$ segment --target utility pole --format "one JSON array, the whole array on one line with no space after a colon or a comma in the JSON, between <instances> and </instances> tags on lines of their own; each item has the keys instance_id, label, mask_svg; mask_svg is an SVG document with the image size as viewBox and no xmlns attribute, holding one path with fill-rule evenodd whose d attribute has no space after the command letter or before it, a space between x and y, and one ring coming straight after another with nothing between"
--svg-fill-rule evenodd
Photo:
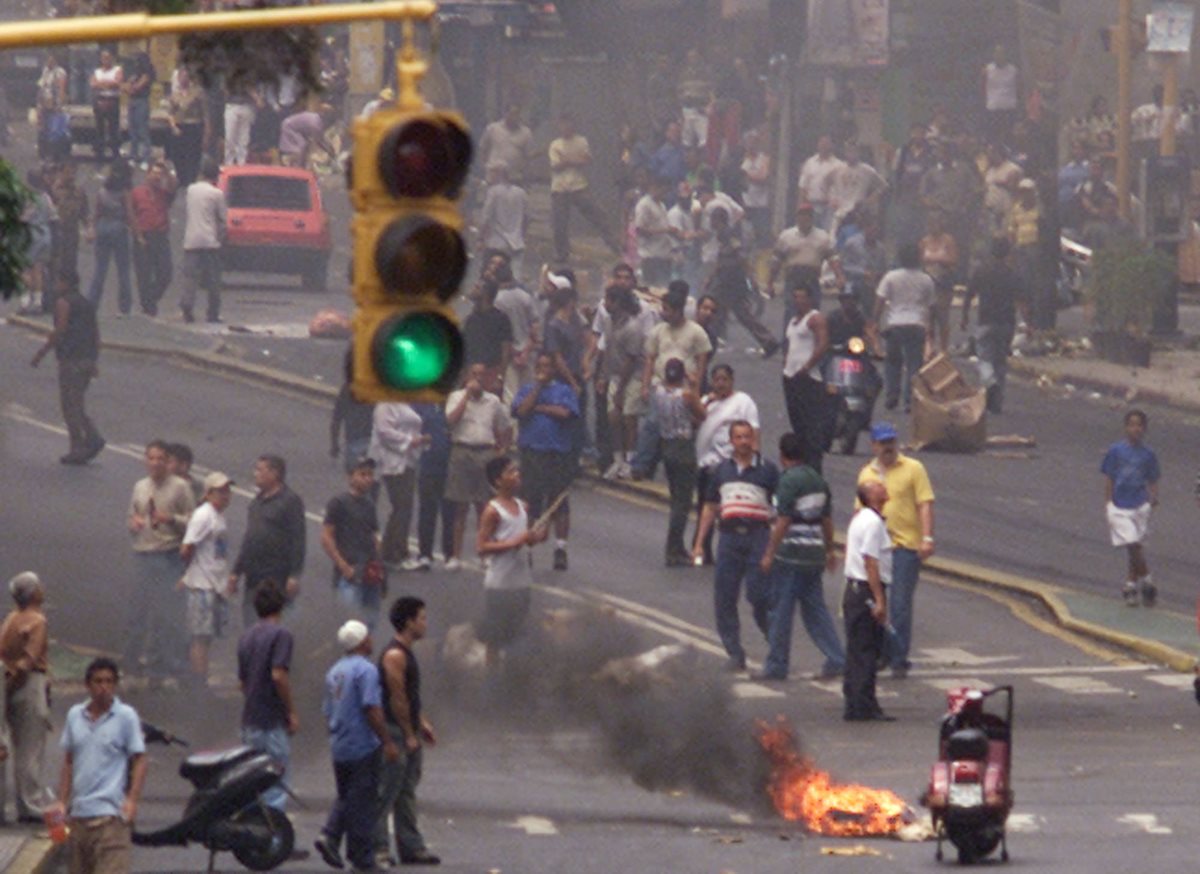
<instances>
[{"instance_id":1,"label":"utility pole","mask_svg":"<svg viewBox=\"0 0 1200 874\"><path fill-rule=\"evenodd\" d=\"M1116 32L1118 69L1117 132L1117 159L1116 182L1120 215L1123 219L1130 219L1131 139L1133 34L1132 29L1133 0L1120 0L1118 22Z\"/></svg>"}]
</instances>

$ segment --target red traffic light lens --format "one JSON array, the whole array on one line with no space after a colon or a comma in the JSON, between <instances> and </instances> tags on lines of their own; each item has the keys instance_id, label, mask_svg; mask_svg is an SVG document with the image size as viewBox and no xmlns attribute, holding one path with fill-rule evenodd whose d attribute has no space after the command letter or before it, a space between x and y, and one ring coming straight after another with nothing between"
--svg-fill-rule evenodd
<instances>
[{"instance_id":1,"label":"red traffic light lens","mask_svg":"<svg viewBox=\"0 0 1200 874\"><path fill-rule=\"evenodd\" d=\"M471 153L470 138L461 127L450 121L427 118L407 122L390 130L383 139L378 156L380 177L393 196L415 198L438 196L456 197L468 172Z\"/></svg>"},{"instance_id":2,"label":"red traffic light lens","mask_svg":"<svg viewBox=\"0 0 1200 874\"><path fill-rule=\"evenodd\" d=\"M456 292L464 277L467 265L467 255L464 241L457 231L425 216L411 216L393 222L384 229L377 241L375 251L376 272L385 288L391 291L417 295L433 291L444 301Z\"/></svg>"}]
</instances>

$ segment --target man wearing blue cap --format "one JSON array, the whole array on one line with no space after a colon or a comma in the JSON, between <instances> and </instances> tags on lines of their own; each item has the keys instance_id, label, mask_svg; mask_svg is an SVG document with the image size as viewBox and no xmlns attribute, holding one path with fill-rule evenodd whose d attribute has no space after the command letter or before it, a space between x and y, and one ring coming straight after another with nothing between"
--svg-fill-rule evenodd
<instances>
[{"instance_id":1,"label":"man wearing blue cap","mask_svg":"<svg viewBox=\"0 0 1200 874\"><path fill-rule=\"evenodd\" d=\"M914 599L921 563L934 554L934 493L923 463L899 453L895 426L889 422L879 422L870 429L874 458L860 470L857 482L859 486L869 482L880 482L885 485L889 498L886 505L887 530L893 543L891 589L888 593L889 619L895 633L888 637L885 652L891 664L893 677L903 680L911 666L908 657L911 643Z\"/></svg>"}]
</instances>

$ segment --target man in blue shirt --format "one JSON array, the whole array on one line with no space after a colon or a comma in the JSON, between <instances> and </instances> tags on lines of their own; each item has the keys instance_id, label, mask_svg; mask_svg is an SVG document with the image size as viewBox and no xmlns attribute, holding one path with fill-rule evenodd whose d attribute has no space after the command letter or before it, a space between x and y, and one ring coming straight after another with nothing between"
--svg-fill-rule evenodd
<instances>
[{"instance_id":1,"label":"man in blue shirt","mask_svg":"<svg viewBox=\"0 0 1200 874\"><path fill-rule=\"evenodd\" d=\"M1122 592L1126 604L1134 608L1140 604L1151 608L1156 602L1157 590L1152 581L1143 545L1147 533L1152 508L1158 504L1159 464L1155 453L1143 443L1149 420L1143 411L1135 409L1128 412L1124 420L1126 439L1112 445L1104 457L1100 471L1105 475L1106 510L1112 545L1127 549L1128 573Z\"/></svg>"},{"instance_id":2,"label":"man in blue shirt","mask_svg":"<svg viewBox=\"0 0 1200 874\"><path fill-rule=\"evenodd\" d=\"M527 501L530 520L538 519L546 507L568 490L576 472L576 445L575 422L580 416L579 397L573 388L556 378L556 359L543 351L535 361L534 382L521 387L512 403L512 413L519 423L518 446L523 477L522 497ZM556 541L553 564L554 570L566 570L568 566L567 550L570 522L570 503L564 499L556 511L554 518Z\"/></svg>"},{"instance_id":3,"label":"man in blue shirt","mask_svg":"<svg viewBox=\"0 0 1200 874\"><path fill-rule=\"evenodd\" d=\"M757 452L755 429L747 420L731 422L729 428L732 456L718 464L709 478L693 554L694 563L701 564L703 557L703 543L718 517L720 533L716 558L714 602L716 628L728 655L727 670L741 671L746 669L746 655L740 640L740 626L737 603L743 579L746 585L746 599L752 605L755 622L764 637L768 637L772 596L770 582L759 567L770 537L770 524L774 514L772 499L779 482L779 469Z\"/></svg>"},{"instance_id":4,"label":"man in blue shirt","mask_svg":"<svg viewBox=\"0 0 1200 874\"><path fill-rule=\"evenodd\" d=\"M369 659L373 645L366 625L354 619L342 625L337 634L338 643L345 655L327 672L322 710L328 724L337 793L337 799L314 846L326 863L336 868L344 867L340 851L341 838L345 835L348 860L356 871L376 871L373 850L373 827L378 814L378 781L382 760L397 762L400 751L387 730L382 707L382 690L378 670Z\"/></svg>"},{"instance_id":5,"label":"man in blue shirt","mask_svg":"<svg viewBox=\"0 0 1200 874\"><path fill-rule=\"evenodd\" d=\"M49 811L70 814L70 873L97 872L112 874L130 871L131 831L146 774L145 747L138 713L115 696L119 675L118 665L109 658L97 658L88 665L84 677L90 700L74 705L68 712L60 744L65 753L59 788L59 800Z\"/></svg>"}]
</instances>

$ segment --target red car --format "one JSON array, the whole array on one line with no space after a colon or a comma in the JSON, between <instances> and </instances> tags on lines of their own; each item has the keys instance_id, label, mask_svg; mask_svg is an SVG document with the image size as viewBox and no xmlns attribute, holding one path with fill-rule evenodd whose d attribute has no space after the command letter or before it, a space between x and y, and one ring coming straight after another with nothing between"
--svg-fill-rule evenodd
<instances>
[{"instance_id":1,"label":"red car","mask_svg":"<svg viewBox=\"0 0 1200 874\"><path fill-rule=\"evenodd\" d=\"M226 238L222 254L223 270L300 275L303 289L317 291L325 290L331 245L329 222L315 176L306 169L264 165L222 166L218 186L225 192L228 210Z\"/></svg>"}]
</instances>

